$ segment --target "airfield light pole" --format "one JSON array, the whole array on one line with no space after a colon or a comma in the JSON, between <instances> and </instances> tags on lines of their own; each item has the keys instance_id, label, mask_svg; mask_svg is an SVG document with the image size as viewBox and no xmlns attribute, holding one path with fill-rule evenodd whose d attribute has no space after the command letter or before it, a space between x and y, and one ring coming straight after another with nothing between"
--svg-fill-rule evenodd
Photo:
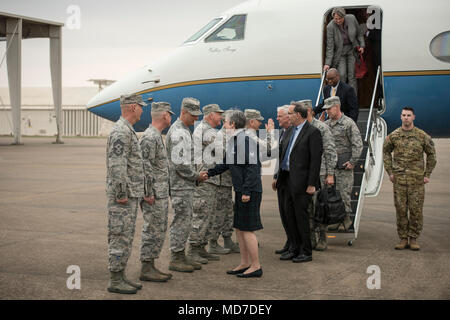
<instances>
[{"instance_id":1,"label":"airfield light pole","mask_svg":"<svg viewBox=\"0 0 450 320\"><path fill-rule=\"evenodd\" d=\"M101 79L89 79L88 81L92 82L97 85L98 85L99 89L99 93L103 88L103 86L107 86L115 82L115 80Z\"/></svg>"}]
</instances>

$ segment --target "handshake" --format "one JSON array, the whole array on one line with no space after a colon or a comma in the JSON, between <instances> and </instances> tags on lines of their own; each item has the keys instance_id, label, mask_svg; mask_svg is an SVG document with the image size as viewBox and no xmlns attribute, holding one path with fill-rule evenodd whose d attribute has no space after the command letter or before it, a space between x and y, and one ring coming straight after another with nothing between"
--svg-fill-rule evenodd
<instances>
[{"instance_id":1,"label":"handshake","mask_svg":"<svg viewBox=\"0 0 450 320\"><path fill-rule=\"evenodd\" d=\"M209 177L207 171L201 171L197 180L199 183L208 180Z\"/></svg>"}]
</instances>

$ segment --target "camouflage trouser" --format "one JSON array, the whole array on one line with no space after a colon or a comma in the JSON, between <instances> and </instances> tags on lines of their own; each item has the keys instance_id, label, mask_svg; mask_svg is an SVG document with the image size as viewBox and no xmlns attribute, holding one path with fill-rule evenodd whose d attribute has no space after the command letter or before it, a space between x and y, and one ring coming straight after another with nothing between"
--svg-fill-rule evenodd
<instances>
[{"instance_id":1,"label":"camouflage trouser","mask_svg":"<svg viewBox=\"0 0 450 320\"><path fill-rule=\"evenodd\" d=\"M218 186L208 183L201 183L194 191L193 213L192 220L192 229L189 238L189 243L198 246L205 246L211 238L213 232L212 228L216 219L216 196L218 192Z\"/></svg>"},{"instance_id":2,"label":"camouflage trouser","mask_svg":"<svg viewBox=\"0 0 450 320\"><path fill-rule=\"evenodd\" d=\"M154 205L150 205L146 202L142 200L141 202L141 206L143 214L144 223L142 229L142 235L140 257L140 261L148 261L159 258L164 243L168 222L168 208L169 198L165 198L161 199L155 199Z\"/></svg>"},{"instance_id":3,"label":"camouflage trouser","mask_svg":"<svg viewBox=\"0 0 450 320\"><path fill-rule=\"evenodd\" d=\"M118 204L113 196L109 196L107 205L108 215L108 242L109 270L113 272L118 272L123 270L126 268L127 262L131 254L132 246L135 230L135 226L138 209L138 198L128 198L128 204Z\"/></svg>"},{"instance_id":4,"label":"camouflage trouser","mask_svg":"<svg viewBox=\"0 0 450 320\"><path fill-rule=\"evenodd\" d=\"M172 205L174 212L173 220L170 226L170 250L173 252L179 252L185 250L185 245L191 231L191 223L193 212L193 190L171 190L171 197Z\"/></svg>"},{"instance_id":5,"label":"camouflage trouser","mask_svg":"<svg viewBox=\"0 0 450 320\"><path fill-rule=\"evenodd\" d=\"M213 240L217 240L221 234L224 237L231 237L233 232L233 223L234 215L232 195L232 187L224 186L220 186L216 195L216 219L213 227L214 233L212 237Z\"/></svg>"},{"instance_id":6,"label":"camouflage trouser","mask_svg":"<svg viewBox=\"0 0 450 320\"><path fill-rule=\"evenodd\" d=\"M335 180L337 190L340 191L341 196L344 203L347 215L347 216L352 212L351 205L351 194L354 181L354 179L353 170L336 170L335 172L336 182Z\"/></svg>"},{"instance_id":7,"label":"camouflage trouser","mask_svg":"<svg viewBox=\"0 0 450 320\"><path fill-rule=\"evenodd\" d=\"M394 183L393 187L394 193L394 201L396 209L397 221L397 229L400 239L405 239L408 237L418 238L422 230L423 224L423 209L425 189L424 184L414 184L406 185ZM409 212L409 220L408 217L408 210Z\"/></svg>"},{"instance_id":8,"label":"camouflage trouser","mask_svg":"<svg viewBox=\"0 0 450 320\"><path fill-rule=\"evenodd\" d=\"M316 193L312 196L312 200L308 208L310 219L310 230L312 231L317 229L321 230L326 231L328 226L323 224L318 224L314 222L315 211L315 207L317 199L317 192L318 194L317 190ZM325 185L325 183L326 175L320 175L320 180L322 189Z\"/></svg>"}]
</instances>

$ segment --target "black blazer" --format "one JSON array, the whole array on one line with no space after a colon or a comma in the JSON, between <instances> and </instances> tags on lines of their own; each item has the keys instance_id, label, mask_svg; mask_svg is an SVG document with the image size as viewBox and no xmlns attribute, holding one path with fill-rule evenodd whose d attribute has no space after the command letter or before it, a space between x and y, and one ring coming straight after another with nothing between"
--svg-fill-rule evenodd
<instances>
[{"instance_id":1,"label":"black blazer","mask_svg":"<svg viewBox=\"0 0 450 320\"><path fill-rule=\"evenodd\" d=\"M251 192L262 192L261 171L261 163L259 157L259 147L257 143L242 131L229 140L227 146L226 151L227 155L225 156L222 164L218 164L213 168L208 170L208 176L211 177L222 173L228 170L230 170L233 186L236 192L246 195L251 195Z\"/></svg>"},{"instance_id":2,"label":"black blazer","mask_svg":"<svg viewBox=\"0 0 450 320\"><path fill-rule=\"evenodd\" d=\"M293 194L304 193L309 185L314 186L318 189L320 188L320 176L321 158L323 150L322 142L322 138L319 130L311 125L306 121L293 146L289 160L289 175L287 179L283 179L282 176L281 167L279 170L277 184L277 188L281 186L281 184L287 184ZM293 127L290 127L286 133L286 138L282 141L279 163L281 164L286 153L290 138L293 133Z\"/></svg>"},{"instance_id":3,"label":"black blazer","mask_svg":"<svg viewBox=\"0 0 450 320\"><path fill-rule=\"evenodd\" d=\"M358 118L359 110L357 98L354 88L342 81L340 81L336 94L340 98L341 104L341 111L347 116L353 119L356 123ZM323 90L324 100L330 97L331 95L331 85L326 85ZM323 111L322 109L324 105L324 101L322 101L314 110L315 114L319 114Z\"/></svg>"}]
</instances>

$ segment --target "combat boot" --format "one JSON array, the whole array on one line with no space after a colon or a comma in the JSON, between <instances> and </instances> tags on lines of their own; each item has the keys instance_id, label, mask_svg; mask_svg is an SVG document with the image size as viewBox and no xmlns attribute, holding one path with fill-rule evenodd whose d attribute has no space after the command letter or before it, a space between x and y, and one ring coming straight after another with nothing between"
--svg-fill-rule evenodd
<instances>
[{"instance_id":1,"label":"combat boot","mask_svg":"<svg viewBox=\"0 0 450 320\"><path fill-rule=\"evenodd\" d=\"M233 253L240 253L240 249L238 244L233 242L231 238L231 236L227 236L229 237L223 237L224 241L224 248L227 249L231 249L229 250Z\"/></svg>"},{"instance_id":2,"label":"combat boot","mask_svg":"<svg viewBox=\"0 0 450 320\"><path fill-rule=\"evenodd\" d=\"M132 281L127 278L126 275L125 271L124 269L122 277L123 277L124 282L131 286L137 289L137 290L141 290L142 288L142 284L135 282Z\"/></svg>"},{"instance_id":3,"label":"combat boot","mask_svg":"<svg viewBox=\"0 0 450 320\"><path fill-rule=\"evenodd\" d=\"M201 270L201 264L193 260L190 256L186 255L184 255L184 262L189 265L191 265L194 269L195 270Z\"/></svg>"},{"instance_id":4,"label":"combat boot","mask_svg":"<svg viewBox=\"0 0 450 320\"><path fill-rule=\"evenodd\" d=\"M154 259L149 260L151 261L143 261L142 264L140 278L138 278L142 281L161 282L165 282L170 279L170 277L162 274L160 271L155 268L154 263Z\"/></svg>"},{"instance_id":5,"label":"combat boot","mask_svg":"<svg viewBox=\"0 0 450 320\"><path fill-rule=\"evenodd\" d=\"M189 253L188 254L189 258L198 263L205 264L209 263L208 262L208 259L201 256L200 253L200 247L191 244L189 249Z\"/></svg>"},{"instance_id":6,"label":"combat boot","mask_svg":"<svg viewBox=\"0 0 450 320\"><path fill-rule=\"evenodd\" d=\"M323 251L327 250L327 243L326 234L326 230L325 230L321 228L319 232L319 241L316 246L315 250L318 251Z\"/></svg>"},{"instance_id":7,"label":"combat boot","mask_svg":"<svg viewBox=\"0 0 450 320\"><path fill-rule=\"evenodd\" d=\"M209 261L219 261L220 259L220 257L216 255L211 254L206 251L204 246L200 246L199 249L199 254L202 258L206 258Z\"/></svg>"},{"instance_id":8,"label":"combat boot","mask_svg":"<svg viewBox=\"0 0 450 320\"><path fill-rule=\"evenodd\" d=\"M217 240L210 240L209 243L209 247L208 252L212 254L226 254L230 253L231 250L230 249L221 247L217 242Z\"/></svg>"},{"instance_id":9,"label":"combat boot","mask_svg":"<svg viewBox=\"0 0 450 320\"><path fill-rule=\"evenodd\" d=\"M110 271L110 277L109 284L107 289L108 291L113 293L128 294L136 294L138 290L134 287L126 283L123 278L123 271L115 272Z\"/></svg>"},{"instance_id":10,"label":"combat boot","mask_svg":"<svg viewBox=\"0 0 450 320\"><path fill-rule=\"evenodd\" d=\"M169 266L169 270L181 272L193 272L195 268L191 265L186 263L184 257L184 249L183 251L177 252L171 252L171 260Z\"/></svg>"},{"instance_id":11,"label":"combat boot","mask_svg":"<svg viewBox=\"0 0 450 320\"><path fill-rule=\"evenodd\" d=\"M342 222L339 226L338 232L339 231L345 232L350 230L349 229L353 223L350 218L349 215L347 215L344 220L343 223Z\"/></svg>"},{"instance_id":12,"label":"combat boot","mask_svg":"<svg viewBox=\"0 0 450 320\"><path fill-rule=\"evenodd\" d=\"M408 247L408 239L406 238L402 239L401 240L395 247L396 250L402 250Z\"/></svg>"},{"instance_id":13,"label":"combat boot","mask_svg":"<svg viewBox=\"0 0 450 320\"><path fill-rule=\"evenodd\" d=\"M410 237L409 239L409 243L410 249L416 251L420 250L420 247L416 240L416 238L414 238Z\"/></svg>"}]
</instances>

